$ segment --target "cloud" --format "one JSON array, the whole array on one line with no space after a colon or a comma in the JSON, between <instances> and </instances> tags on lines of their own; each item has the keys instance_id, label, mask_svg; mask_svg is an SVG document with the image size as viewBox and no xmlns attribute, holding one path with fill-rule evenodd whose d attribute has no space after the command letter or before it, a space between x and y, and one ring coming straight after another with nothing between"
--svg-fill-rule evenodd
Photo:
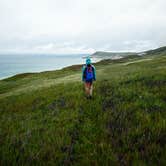
<instances>
[{"instance_id":1,"label":"cloud","mask_svg":"<svg viewBox=\"0 0 166 166\"><path fill-rule=\"evenodd\" d=\"M101 50L110 51L114 50L118 51L125 50L132 50L139 51L156 47L162 46L166 44L166 12L165 8L166 4L166 0L115 0L117 1L109 0L28 0L30 1L22 0L0 0L0 53L9 52L37 52L60 53L90 53L96 50Z\"/></svg>"},{"instance_id":2,"label":"cloud","mask_svg":"<svg viewBox=\"0 0 166 166\"><path fill-rule=\"evenodd\" d=\"M38 53L38 52L47 53L63 54L69 53L70 54L89 53L93 53L96 51L92 48L86 48L88 47L81 45L83 46L76 45L75 43L71 42L66 42L64 43L51 43L43 45L38 46L34 48L32 48L33 52Z\"/></svg>"}]
</instances>

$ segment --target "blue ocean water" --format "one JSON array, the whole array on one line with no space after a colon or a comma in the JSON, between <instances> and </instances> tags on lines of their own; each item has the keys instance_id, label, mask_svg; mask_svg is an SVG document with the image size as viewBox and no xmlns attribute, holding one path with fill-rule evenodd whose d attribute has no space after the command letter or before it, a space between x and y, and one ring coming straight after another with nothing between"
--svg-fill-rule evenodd
<instances>
[{"instance_id":1,"label":"blue ocean water","mask_svg":"<svg viewBox=\"0 0 166 166\"><path fill-rule=\"evenodd\" d=\"M85 60L86 59L82 58L89 55L77 54L79 55L52 55L54 54L48 55L44 55L34 54L28 55L14 54L10 55L8 54L3 54L5 55L0 55L0 79L6 78L12 76L16 74L22 73L35 72L48 71L53 70L60 69L64 67L76 64L83 64Z\"/></svg>"}]
</instances>

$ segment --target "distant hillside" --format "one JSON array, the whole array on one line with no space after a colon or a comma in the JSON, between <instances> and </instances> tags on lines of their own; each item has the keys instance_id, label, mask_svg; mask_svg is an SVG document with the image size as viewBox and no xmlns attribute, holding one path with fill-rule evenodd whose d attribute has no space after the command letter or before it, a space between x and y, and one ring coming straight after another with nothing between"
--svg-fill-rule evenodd
<instances>
[{"instance_id":1,"label":"distant hillside","mask_svg":"<svg viewBox=\"0 0 166 166\"><path fill-rule=\"evenodd\" d=\"M156 55L163 54L163 56L166 52L166 45L165 47L161 47L156 49L140 52L110 52L98 51L91 55L91 57L95 57L105 59L118 59L134 55L134 56L139 55L137 56L150 55Z\"/></svg>"},{"instance_id":2,"label":"distant hillside","mask_svg":"<svg viewBox=\"0 0 166 166\"><path fill-rule=\"evenodd\" d=\"M117 59L125 57L130 55L134 55L137 53L133 52L110 52L98 51L96 52L90 56L95 57L107 59Z\"/></svg>"},{"instance_id":3,"label":"distant hillside","mask_svg":"<svg viewBox=\"0 0 166 166\"><path fill-rule=\"evenodd\" d=\"M150 55L155 54L157 55L162 54L166 54L166 46L162 47L156 49L150 50L143 52L146 54L152 54Z\"/></svg>"}]
</instances>

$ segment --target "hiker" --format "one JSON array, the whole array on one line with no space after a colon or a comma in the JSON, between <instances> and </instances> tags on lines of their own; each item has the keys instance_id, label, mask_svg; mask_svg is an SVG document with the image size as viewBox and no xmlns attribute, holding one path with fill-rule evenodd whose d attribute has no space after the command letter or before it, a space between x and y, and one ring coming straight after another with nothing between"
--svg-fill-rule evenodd
<instances>
[{"instance_id":1,"label":"hiker","mask_svg":"<svg viewBox=\"0 0 166 166\"><path fill-rule=\"evenodd\" d=\"M93 84L92 86L94 80L95 81L96 79L96 72L95 67L91 64L91 60L92 59L88 58L86 60L86 65L83 66L82 71L82 80L84 83L85 90L86 96L86 97L90 99L92 98Z\"/></svg>"}]
</instances>

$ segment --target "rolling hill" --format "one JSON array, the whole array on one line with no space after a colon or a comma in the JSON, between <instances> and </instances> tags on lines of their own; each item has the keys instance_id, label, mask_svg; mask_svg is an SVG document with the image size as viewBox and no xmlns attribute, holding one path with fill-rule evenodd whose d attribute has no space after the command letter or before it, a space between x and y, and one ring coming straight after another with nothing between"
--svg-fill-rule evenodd
<instances>
[{"instance_id":1,"label":"rolling hill","mask_svg":"<svg viewBox=\"0 0 166 166\"><path fill-rule=\"evenodd\" d=\"M83 85L81 81L81 65L77 65L54 71L48 72L20 74L0 81L0 165L72 165L100 165L104 166L113 165L156 165L164 166L166 163L166 68L166 55L165 50L159 49L148 52L145 56L129 55L124 58L114 60L108 59L94 64L97 71L97 80L94 84L94 95L92 100L86 100L83 90Z\"/></svg>"}]
</instances>

